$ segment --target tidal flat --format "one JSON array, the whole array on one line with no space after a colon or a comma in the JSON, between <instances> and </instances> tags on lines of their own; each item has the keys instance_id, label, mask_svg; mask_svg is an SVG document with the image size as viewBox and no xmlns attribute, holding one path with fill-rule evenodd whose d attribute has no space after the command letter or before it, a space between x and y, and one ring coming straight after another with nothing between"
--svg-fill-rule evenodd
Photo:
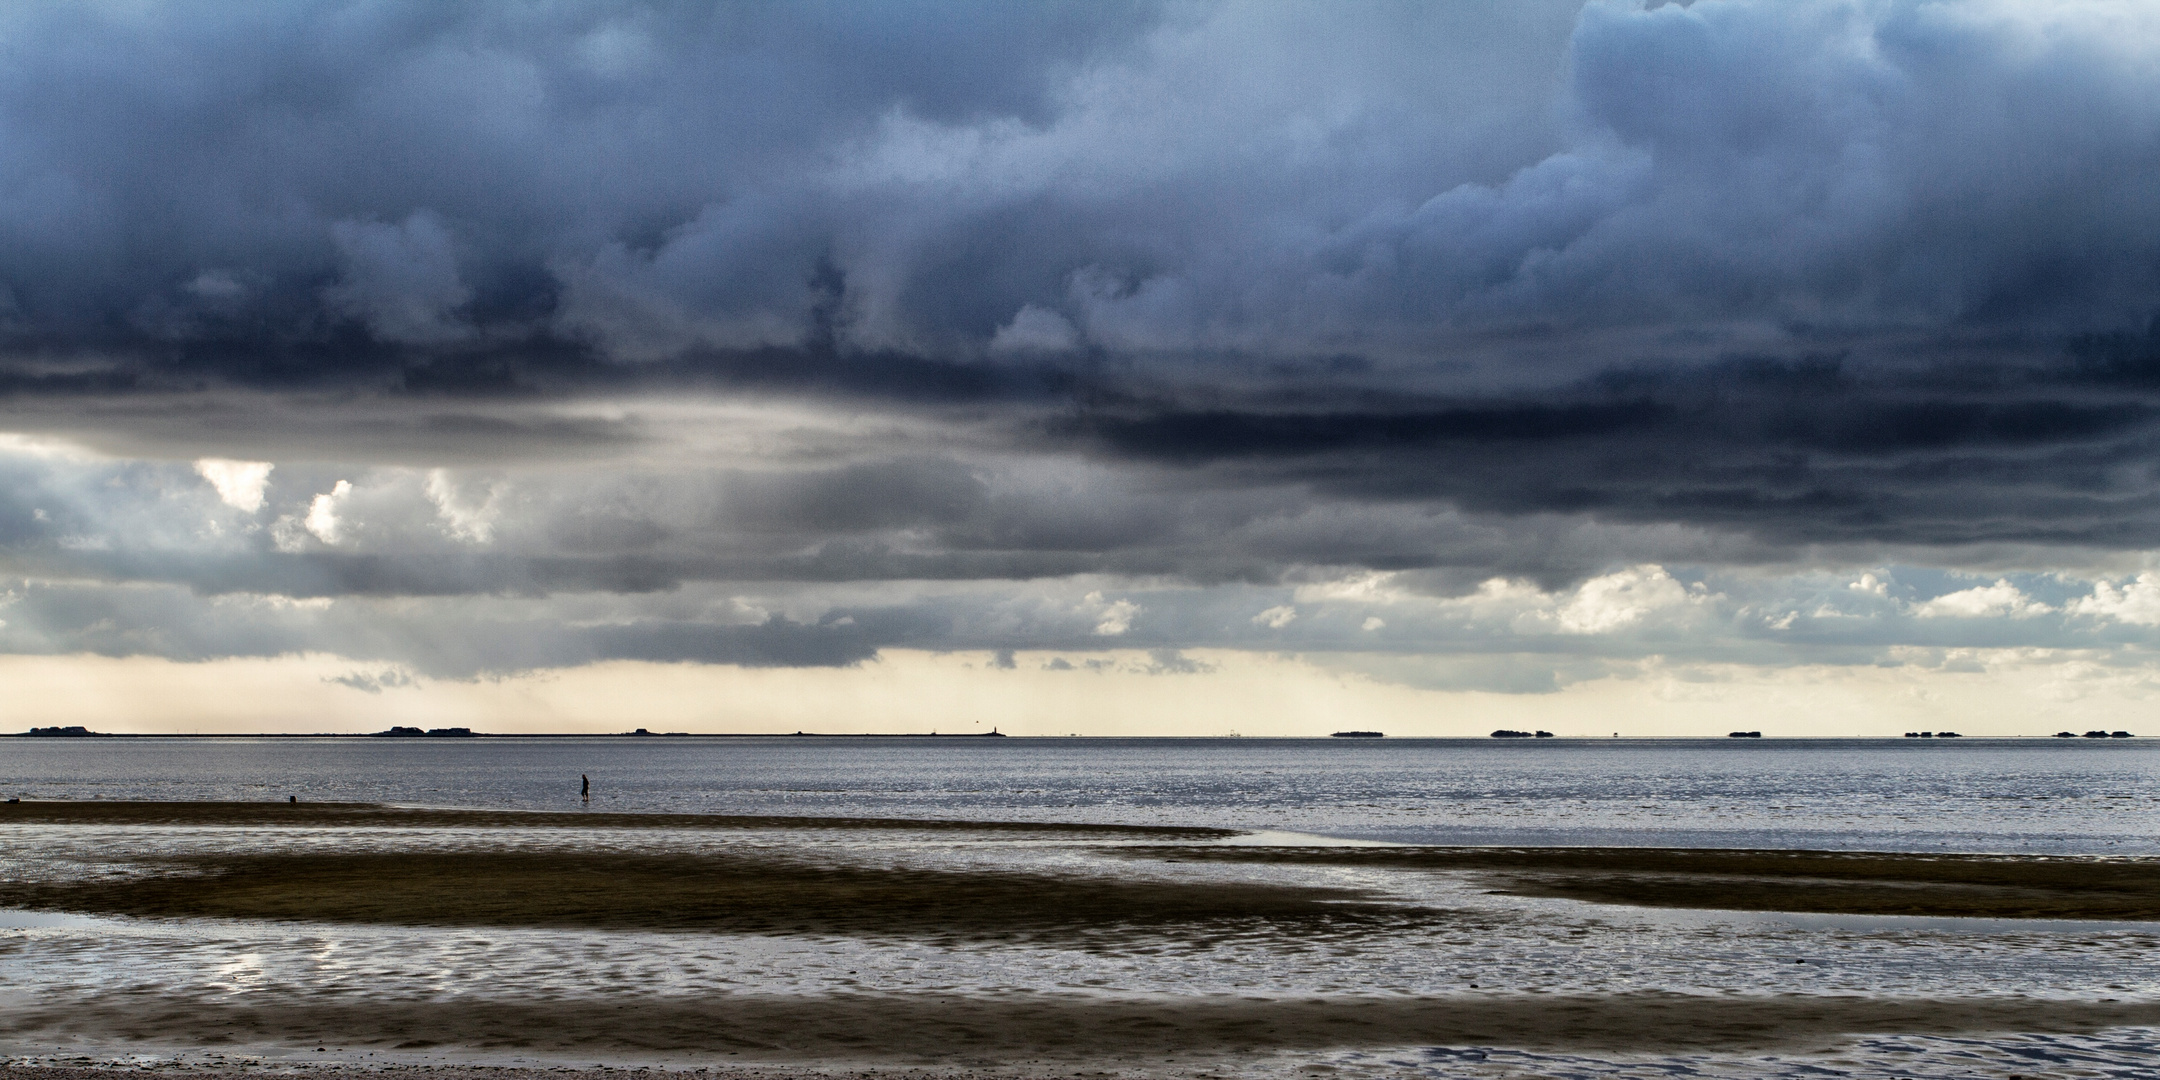
<instances>
[{"instance_id":1,"label":"tidal flat","mask_svg":"<svg viewBox=\"0 0 2160 1080\"><path fill-rule=\"evenodd\" d=\"M628 1064L741 1069L915 1068L1069 1075L1075 1067L1141 1076L1330 1069L1346 1075L1465 1075L1459 1054L1538 1054L1690 1064L1701 1075L1796 1076L1867 1039L2047 1039L2105 1060L2160 1052L2160 860L2137 858L1638 848L1359 846L1222 829L797 816L525 812L355 804L97 801L0 805L0 1059L40 1068L160 1054L161 1067Z\"/></svg>"},{"instance_id":2,"label":"tidal flat","mask_svg":"<svg viewBox=\"0 0 2160 1080\"><path fill-rule=\"evenodd\" d=\"M457 926L528 926L745 932L944 934L985 937L1246 920L1333 925L1414 916L1366 891L1242 881L1193 882L902 866L863 866L817 860L812 851L747 844L699 851L551 850L319 850L261 853L239 848L134 857L127 876L0 881L0 907L165 918L207 917ZM1166 865L1186 863L1476 875L1496 892L1655 907L1864 915L2160 921L2160 858L1644 848L1220 845L1234 830L853 818L452 810L352 804L142 803L89 802L0 805L0 824L375 830L799 831L1106 842L1100 854Z\"/></svg>"}]
</instances>

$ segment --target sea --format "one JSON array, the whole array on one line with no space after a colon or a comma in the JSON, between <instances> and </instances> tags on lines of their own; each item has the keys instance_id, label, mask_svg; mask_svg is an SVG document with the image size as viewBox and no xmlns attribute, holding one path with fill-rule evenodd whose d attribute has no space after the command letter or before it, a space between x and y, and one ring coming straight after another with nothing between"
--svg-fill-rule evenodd
<instances>
[{"instance_id":1,"label":"sea","mask_svg":"<svg viewBox=\"0 0 2160 1080\"><path fill-rule=\"evenodd\" d=\"M721 737L637 737L0 739L0 795L26 799L348 801L414 806L1198 826L1240 830L1230 843L1635 846L2160 856L2160 739L1552 739L1548 740ZM425 843L577 843L671 851L746 842L874 863L1088 874L1261 875L1270 882L1350 887L1451 914L1453 921L1391 939L1293 942L1258 933L1122 946L715 934L686 949L681 935L528 929L428 928L133 919L0 910L0 1015L52 1002L130 1000L224 1004L368 1000L441 1002L507 997L630 1002L717 995L1104 995L1142 998L1655 994L1733 997L2008 998L2057 1002L2160 1002L2160 923L1845 916L1655 909L1495 894L1475 877L1306 866L1147 865L1092 846L968 841L950 833L771 831L752 836L553 830L543 835L438 836ZM1811 1077L2160 1076L2160 1029L2114 1028L2082 1033L1864 1034L1825 1048L1669 1053L1560 1053L1500 1045L1374 1046L1280 1053L1238 1064L1245 1075ZM211 843L269 851L411 843L382 831L231 830L0 827L0 876L90 873ZM0 1038L0 1062L139 1060L149 1051L90 1030ZM218 1061L293 1062L314 1047L220 1046ZM501 1048L464 1052L464 1062L552 1064ZM175 1045L151 1048L181 1061L193 1050Z\"/></svg>"},{"instance_id":2,"label":"sea","mask_svg":"<svg viewBox=\"0 0 2160 1080\"><path fill-rule=\"evenodd\" d=\"M39 799L358 801L420 806L1193 825L1411 843L1748 847L1930 852L2160 854L2160 739L1151 739L943 737L655 737L627 737L10 739L0 743L0 794ZM591 802L580 800L581 777L591 781Z\"/></svg>"}]
</instances>

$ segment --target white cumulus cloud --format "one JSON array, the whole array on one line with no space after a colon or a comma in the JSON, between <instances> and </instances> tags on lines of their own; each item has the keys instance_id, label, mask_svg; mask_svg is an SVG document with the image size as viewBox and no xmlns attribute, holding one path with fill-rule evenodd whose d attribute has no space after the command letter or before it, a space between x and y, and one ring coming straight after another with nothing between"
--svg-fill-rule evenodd
<instances>
[{"instance_id":1,"label":"white cumulus cloud","mask_svg":"<svg viewBox=\"0 0 2160 1080\"><path fill-rule=\"evenodd\" d=\"M424 492L436 509L446 531L454 538L476 544L487 544L493 537L499 510L499 489L491 484L484 487L484 493L477 497L461 488L447 470L435 469L428 474Z\"/></svg>"},{"instance_id":2,"label":"white cumulus cloud","mask_svg":"<svg viewBox=\"0 0 2160 1080\"><path fill-rule=\"evenodd\" d=\"M307 531L326 544L336 544L342 535L343 525L338 512L340 503L350 495L352 487L349 481L338 480L331 492L316 495L303 522Z\"/></svg>"},{"instance_id":3,"label":"white cumulus cloud","mask_svg":"<svg viewBox=\"0 0 2160 1080\"><path fill-rule=\"evenodd\" d=\"M1581 584L1572 600L1559 609L1558 618L1562 632L1580 634L1602 633L1632 625L1653 612L1685 605L1689 600L1688 590L1660 566L1645 564L1595 578Z\"/></svg>"},{"instance_id":4,"label":"white cumulus cloud","mask_svg":"<svg viewBox=\"0 0 2160 1080\"><path fill-rule=\"evenodd\" d=\"M2005 579L1989 585L1976 587L1939 596L1916 606L1914 612L1919 618L2027 618L2056 610L2049 605L2033 600Z\"/></svg>"},{"instance_id":5,"label":"white cumulus cloud","mask_svg":"<svg viewBox=\"0 0 2160 1080\"><path fill-rule=\"evenodd\" d=\"M243 512L254 513L262 508L267 481L274 467L271 463L212 458L203 458L194 462L195 471L212 485L224 503Z\"/></svg>"},{"instance_id":6,"label":"white cumulus cloud","mask_svg":"<svg viewBox=\"0 0 2160 1080\"><path fill-rule=\"evenodd\" d=\"M2093 595L2070 601L2066 609L2071 613L2112 619L2122 622L2145 626L2160 625L2160 575L2147 572L2119 586L2104 580L2095 582Z\"/></svg>"},{"instance_id":7,"label":"white cumulus cloud","mask_svg":"<svg viewBox=\"0 0 2160 1080\"><path fill-rule=\"evenodd\" d=\"M1097 620L1092 632L1099 636L1118 636L1127 632L1141 608L1136 602L1125 599L1107 602L1100 591L1088 593L1082 608L1093 612Z\"/></svg>"}]
</instances>

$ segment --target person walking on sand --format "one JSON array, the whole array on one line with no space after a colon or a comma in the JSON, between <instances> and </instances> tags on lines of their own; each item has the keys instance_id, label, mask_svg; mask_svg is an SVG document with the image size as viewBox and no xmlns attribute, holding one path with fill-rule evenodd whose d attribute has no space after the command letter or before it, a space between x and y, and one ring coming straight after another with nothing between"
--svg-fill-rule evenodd
<instances>
[{"instance_id":1,"label":"person walking on sand","mask_svg":"<svg viewBox=\"0 0 2160 1080\"><path fill-rule=\"evenodd\" d=\"M588 775L581 774L581 798L585 801L589 802L590 794L590 781Z\"/></svg>"}]
</instances>

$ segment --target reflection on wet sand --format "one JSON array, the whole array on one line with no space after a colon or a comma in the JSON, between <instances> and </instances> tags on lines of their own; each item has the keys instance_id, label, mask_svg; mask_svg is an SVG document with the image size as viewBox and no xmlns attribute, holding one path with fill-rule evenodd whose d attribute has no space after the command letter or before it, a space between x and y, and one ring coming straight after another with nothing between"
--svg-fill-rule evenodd
<instances>
[{"instance_id":1,"label":"reflection on wet sand","mask_svg":"<svg viewBox=\"0 0 2160 1080\"><path fill-rule=\"evenodd\" d=\"M2151 861L1639 849L1432 848L1228 844L1222 831L790 817L522 813L299 804L22 803L0 820L0 907L42 913L0 920L0 1056L135 1047L271 1056L333 1045L380 1060L448 1053L552 1061L764 1062L801 1069L850 1063L1109 1068L1146 1075L1176 1066L1457 1075L1466 1060L1431 1047L1509 1047L1569 1057L1571 1076L1597 1055L1816 1051L1861 1033L2011 1032L2156 1045L2153 1038L2090 1034L2160 1026L2159 928L2140 922L1827 926L1643 904L1846 912L2139 917L2155 896ZM1698 1064L1698 1076L1800 1075Z\"/></svg>"}]
</instances>

